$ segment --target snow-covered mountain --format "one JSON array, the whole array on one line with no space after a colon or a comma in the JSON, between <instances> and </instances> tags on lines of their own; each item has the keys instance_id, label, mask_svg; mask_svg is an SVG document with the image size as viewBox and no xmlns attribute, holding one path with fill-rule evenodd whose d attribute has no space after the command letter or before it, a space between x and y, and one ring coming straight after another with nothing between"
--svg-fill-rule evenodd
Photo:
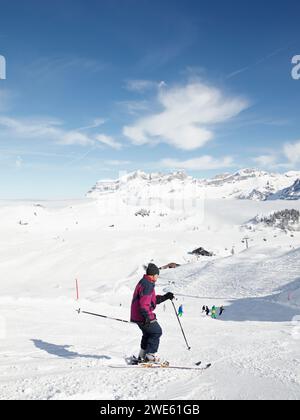
<instances>
[{"instance_id":1,"label":"snow-covered mountain","mask_svg":"<svg viewBox=\"0 0 300 420\"><path fill-rule=\"evenodd\" d=\"M199 197L231 199L248 199L258 201L265 201L268 197L273 196L279 191L287 189L294 183L294 190L297 189L299 195L300 180L300 172L290 172L283 174L275 173L271 173L254 169L244 169L232 174L227 174L219 175L211 179L198 179L188 175L184 172L177 172L168 174L158 173L154 173L148 174L141 171L137 171L123 176L116 180L108 180L100 181L86 194L90 198L98 198L104 195L116 193L117 192L129 196L140 198L183 197ZM285 195L291 195L293 191L289 191Z\"/></svg>"},{"instance_id":2,"label":"snow-covered mountain","mask_svg":"<svg viewBox=\"0 0 300 420\"><path fill-rule=\"evenodd\" d=\"M300 178L298 178L294 183L293 185L289 187L279 191L276 193L268 197L268 200L299 200L300 198Z\"/></svg>"},{"instance_id":3,"label":"snow-covered mountain","mask_svg":"<svg viewBox=\"0 0 300 420\"><path fill-rule=\"evenodd\" d=\"M196 182L192 177L188 177L186 173L182 172L178 172L170 174L153 173L149 174L141 171L136 171L123 176L116 180L105 180L97 182L97 183L88 194L104 194L111 193L122 190L130 188L137 189L151 186L154 187L158 185L164 185L168 187L174 182L178 184L187 184L191 183Z\"/></svg>"}]
</instances>

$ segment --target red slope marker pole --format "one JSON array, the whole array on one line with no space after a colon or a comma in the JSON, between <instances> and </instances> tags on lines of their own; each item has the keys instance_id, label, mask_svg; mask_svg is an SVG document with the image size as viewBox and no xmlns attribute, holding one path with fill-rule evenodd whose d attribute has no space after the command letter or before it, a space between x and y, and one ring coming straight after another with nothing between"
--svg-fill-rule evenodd
<instances>
[{"instance_id":1,"label":"red slope marker pole","mask_svg":"<svg viewBox=\"0 0 300 420\"><path fill-rule=\"evenodd\" d=\"M78 279L76 279L76 300L79 301L79 290Z\"/></svg>"}]
</instances>

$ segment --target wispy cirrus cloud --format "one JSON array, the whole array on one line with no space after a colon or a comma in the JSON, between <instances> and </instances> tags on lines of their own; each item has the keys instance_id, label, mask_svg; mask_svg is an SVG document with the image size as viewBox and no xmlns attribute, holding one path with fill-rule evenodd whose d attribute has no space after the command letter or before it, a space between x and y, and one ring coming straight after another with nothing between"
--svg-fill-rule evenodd
<instances>
[{"instance_id":1,"label":"wispy cirrus cloud","mask_svg":"<svg viewBox=\"0 0 300 420\"><path fill-rule=\"evenodd\" d=\"M171 24L171 18L169 23L171 28L173 26L173 32L169 39L165 38L165 40L160 43L160 45L155 48L146 49L144 54L137 64L137 67L142 69L153 70L165 66L180 56L185 50L193 45L196 41L199 28L197 24L193 23L190 19L186 19L181 16L176 16L176 18Z\"/></svg>"},{"instance_id":2,"label":"wispy cirrus cloud","mask_svg":"<svg viewBox=\"0 0 300 420\"><path fill-rule=\"evenodd\" d=\"M34 61L23 70L28 75L32 77L39 78L46 78L50 76L53 77L54 74L59 74L76 70L84 71L90 73L97 73L102 71L107 68L107 64L96 59L85 57L67 54L63 55L44 56Z\"/></svg>"},{"instance_id":3,"label":"wispy cirrus cloud","mask_svg":"<svg viewBox=\"0 0 300 420\"><path fill-rule=\"evenodd\" d=\"M139 93L143 93L149 90L151 90L161 88L166 86L166 83L163 81L157 82L150 80L127 80L126 83L125 88L130 91Z\"/></svg>"},{"instance_id":4,"label":"wispy cirrus cloud","mask_svg":"<svg viewBox=\"0 0 300 420\"><path fill-rule=\"evenodd\" d=\"M53 119L28 119L26 120L3 116L0 116L0 133L6 134L19 139L30 140L28 139L51 140L58 144L68 146L74 145L85 146L92 146L101 144L115 149L119 149L123 146L113 138L103 133L91 134L88 131L84 132L83 128L79 129L67 130L63 128L63 124L61 121ZM94 121L93 127L102 125L102 121L98 120L96 125Z\"/></svg>"},{"instance_id":5,"label":"wispy cirrus cloud","mask_svg":"<svg viewBox=\"0 0 300 420\"><path fill-rule=\"evenodd\" d=\"M287 46L279 48L275 50L263 57L254 62L232 72L226 76L226 79L230 79L235 77L245 72L246 72L252 68L264 63L273 57L288 49L291 45L292 44L287 45Z\"/></svg>"},{"instance_id":6,"label":"wispy cirrus cloud","mask_svg":"<svg viewBox=\"0 0 300 420\"><path fill-rule=\"evenodd\" d=\"M186 85L163 89L159 91L157 98L158 105L163 108L162 112L150 114L123 128L123 134L135 145L166 143L179 149L186 150L194 150L204 146L208 142L214 138L214 126L230 120L248 108L249 104L247 100L237 97L231 97L226 95L217 88L198 82L193 82Z\"/></svg>"},{"instance_id":7,"label":"wispy cirrus cloud","mask_svg":"<svg viewBox=\"0 0 300 420\"><path fill-rule=\"evenodd\" d=\"M129 165L133 163L131 161L123 160L106 160L104 163L109 166L116 166Z\"/></svg>"},{"instance_id":8,"label":"wispy cirrus cloud","mask_svg":"<svg viewBox=\"0 0 300 420\"><path fill-rule=\"evenodd\" d=\"M187 43L170 43L169 45L163 46L154 50L146 52L146 53L143 57L137 64L138 67L144 69L150 69L152 70L157 69L166 65L171 61L177 58L187 46Z\"/></svg>"},{"instance_id":9,"label":"wispy cirrus cloud","mask_svg":"<svg viewBox=\"0 0 300 420\"><path fill-rule=\"evenodd\" d=\"M74 159L74 154L70 153L71 154L59 153L51 152L39 150L32 150L8 148L3 148L5 149L0 149L0 155L2 154L6 156L11 156L15 157L22 156L34 157L43 158L59 158L64 160L67 159Z\"/></svg>"},{"instance_id":10,"label":"wispy cirrus cloud","mask_svg":"<svg viewBox=\"0 0 300 420\"><path fill-rule=\"evenodd\" d=\"M106 119L101 118L97 118L93 120L90 125L78 128L77 131L88 130L97 128L105 124L106 123Z\"/></svg>"},{"instance_id":11,"label":"wispy cirrus cloud","mask_svg":"<svg viewBox=\"0 0 300 420\"><path fill-rule=\"evenodd\" d=\"M112 137L104 134L100 134L96 136L95 139L99 142L114 149L119 150L122 148L122 145L118 142Z\"/></svg>"},{"instance_id":12,"label":"wispy cirrus cloud","mask_svg":"<svg viewBox=\"0 0 300 420\"><path fill-rule=\"evenodd\" d=\"M0 116L0 129L21 138L29 138L44 137L48 138L61 137L63 136L64 132L60 127L63 123L61 121L53 119L20 119L4 116Z\"/></svg>"},{"instance_id":13,"label":"wispy cirrus cloud","mask_svg":"<svg viewBox=\"0 0 300 420\"><path fill-rule=\"evenodd\" d=\"M173 159L167 158L160 161L160 165L165 168L172 169L197 170L199 171L204 170L213 170L229 168L235 165L233 157L228 156L220 158L215 158L208 155L203 156L187 160L183 160Z\"/></svg>"}]
</instances>

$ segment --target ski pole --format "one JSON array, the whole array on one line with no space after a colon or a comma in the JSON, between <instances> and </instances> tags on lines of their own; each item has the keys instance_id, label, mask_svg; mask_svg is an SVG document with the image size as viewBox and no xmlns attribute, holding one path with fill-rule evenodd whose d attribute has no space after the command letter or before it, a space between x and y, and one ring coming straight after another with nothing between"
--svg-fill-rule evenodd
<instances>
[{"instance_id":1,"label":"ski pole","mask_svg":"<svg viewBox=\"0 0 300 420\"><path fill-rule=\"evenodd\" d=\"M181 330L187 346L187 348L190 352L191 348L188 343L186 337L181 323L176 309L175 305L173 301L171 301L175 311L176 316L180 326Z\"/></svg>"},{"instance_id":2,"label":"ski pole","mask_svg":"<svg viewBox=\"0 0 300 420\"><path fill-rule=\"evenodd\" d=\"M75 311L79 314L84 314L88 315L102 318L106 319L120 322L125 323L132 324L132 322L120 319L110 317L98 314L85 311L83 311L80 309L79 309Z\"/></svg>"}]
</instances>

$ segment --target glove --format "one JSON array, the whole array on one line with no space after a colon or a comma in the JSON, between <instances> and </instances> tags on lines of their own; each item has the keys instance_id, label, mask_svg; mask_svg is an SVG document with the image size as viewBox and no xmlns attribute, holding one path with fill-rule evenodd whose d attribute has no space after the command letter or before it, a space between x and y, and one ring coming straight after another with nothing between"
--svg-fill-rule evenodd
<instances>
[{"instance_id":1,"label":"glove","mask_svg":"<svg viewBox=\"0 0 300 420\"><path fill-rule=\"evenodd\" d=\"M170 292L168 293L164 296L165 300L169 300L173 301L175 298L174 294Z\"/></svg>"}]
</instances>

